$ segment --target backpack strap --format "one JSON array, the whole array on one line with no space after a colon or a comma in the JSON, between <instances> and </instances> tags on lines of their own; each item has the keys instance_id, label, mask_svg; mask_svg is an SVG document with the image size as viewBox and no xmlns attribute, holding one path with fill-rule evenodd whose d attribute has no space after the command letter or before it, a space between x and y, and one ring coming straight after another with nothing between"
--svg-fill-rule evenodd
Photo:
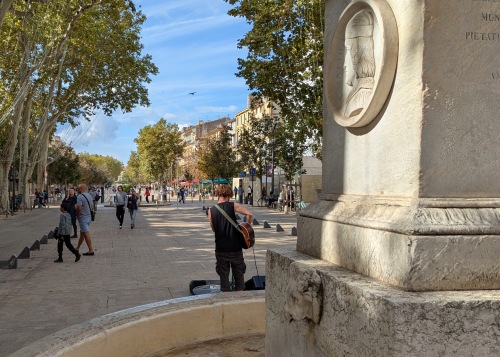
<instances>
[{"instance_id":1,"label":"backpack strap","mask_svg":"<svg viewBox=\"0 0 500 357\"><path fill-rule=\"evenodd\" d=\"M88 204L89 209L92 213L93 211L93 210L90 205L89 201L83 192L82 195L86 200Z\"/></svg>"}]
</instances>

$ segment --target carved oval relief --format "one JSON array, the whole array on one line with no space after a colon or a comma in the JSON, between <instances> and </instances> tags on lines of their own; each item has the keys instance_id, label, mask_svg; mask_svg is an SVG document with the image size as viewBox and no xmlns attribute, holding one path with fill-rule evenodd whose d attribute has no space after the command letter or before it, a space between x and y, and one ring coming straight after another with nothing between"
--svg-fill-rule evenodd
<instances>
[{"instance_id":1,"label":"carved oval relief","mask_svg":"<svg viewBox=\"0 0 500 357\"><path fill-rule=\"evenodd\" d=\"M328 104L332 107L335 121L340 125L346 127L361 127L367 125L377 116L387 100L394 78L397 64L398 48L398 36L397 27L393 12L385 0L354 0L342 13L335 29L330 46L327 50L326 73L326 92Z\"/></svg>"}]
</instances>

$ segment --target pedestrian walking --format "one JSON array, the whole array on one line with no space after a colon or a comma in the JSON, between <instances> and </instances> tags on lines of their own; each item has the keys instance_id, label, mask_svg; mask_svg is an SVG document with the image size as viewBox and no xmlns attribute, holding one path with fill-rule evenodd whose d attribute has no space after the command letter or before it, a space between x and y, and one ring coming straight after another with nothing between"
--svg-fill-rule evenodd
<instances>
[{"instance_id":1,"label":"pedestrian walking","mask_svg":"<svg viewBox=\"0 0 500 357\"><path fill-rule=\"evenodd\" d=\"M68 211L71 217L71 220L73 228L73 236L69 237L71 238L77 238L76 210L77 198L74 188L70 188L68 194L68 196L64 199L62 203L67 203Z\"/></svg>"},{"instance_id":2,"label":"pedestrian walking","mask_svg":"<svg viewBox=\"0 0 500 357\"><path fill-rule=\"evenodd\" d=\"M238 187L236 186L235 185L233 192L234 190L234 198L236 202L237 199L238 191Z\"/></svg>"},{"instance_id":3,"label":"pedestrian walking","mask_svg":"<svg viewBox=\"0 0 500 357\"><path fill-rule=\"evenodd\" d=\"M127 203L127 207L130 215L131 223L131 229L135 229L135 220L138 208L137 202L138 198L134 189L132 189L131 192L131 196L128 197Z\"/></svg>"},{"instance_id":4,"label":"pedestrian walking","mask_svg":"<svg viewBox=\"0 0 500 357\"><path fill-rule=\"evenodd\" d=\"M84 184L80 184L78 187L79 193L77 197L76 215L79 222L80 230L80 235L78 243L76 248L78 251L83 242L84 239L88 248L88 252L82 254L88 256L92 256L95 254L93 248L91 239L89 229L91 222L91 209L92 211L91 201L92 197L90 195L87 191L87 186Z\"/></svg>"},{"instance_id":5,"label":"pedestrian walking","mask_svg":"<svg viewBox=\"0 0 500 357\"><path fill-rule=\"evenodd\" d=\"M149 203L149 199L150 193L149 187L146 187L145 194L146 202Z\"/></svg>"},{"instance_id":6,"label":"pedestrian walking","mask_svg":"<svg viewBox=\"0 0 500 357\"><path fill-rule=\"evenodd\" d=\"M181 187L179 191L179 202L181 202L185 203L185 188L183 187Z\"/></svg>"},{"instance_id":7,"label":"pedestrian walking","mask_svg":"<svg viewBox=\"0 0 500 357\"><path fill-rule=\"evenodd\" d=\"M70 237L72 229L72 219L69 213L70 204L67 200L60 205L60 212L59 223L57 232L58 240L57 248L58 254L58 258L53 262L62 264L63 260L62 256L63 248L64 243L68 249L75 255L75 262L78 262L80 260L81 256L79 252L71 243Z\"/></svg>"},{"instance_id":8,"label":"pedestrian walking","mask_svg":"<svg viewBox=\"0 0 500 357\"><path fill-rule=\"evenodd\" d=\"M92 198L92 205L94 213L96 213L97 209L97 192L95 187L92 187L89 192Z\"/></svg>"},{"instance_id":9,"label":"pedestrian walking","mask_svg":"<svg viewBox=\"0 0 500 357\"><path fill-rule=\"evenodd\" d=\"M125 213L125 208L127 204L128 200L128 198L127 194L123 191L122 185L118 186L118 191L115 196L116 217L119 221L119 228L122 229L123 222Z\"/></svg>"}]
</instances>

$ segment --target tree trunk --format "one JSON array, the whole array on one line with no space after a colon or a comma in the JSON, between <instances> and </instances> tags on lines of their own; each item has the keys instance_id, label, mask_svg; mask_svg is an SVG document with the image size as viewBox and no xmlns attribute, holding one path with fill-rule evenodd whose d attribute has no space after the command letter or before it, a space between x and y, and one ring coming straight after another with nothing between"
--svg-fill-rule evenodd
<instances>
[{"instance_id":1,"label":"tree trunk","mask_svg":"<svg viewBox=\"0 0 500 357\"><path fill-rule=\"evenodd\" d=\"M40 146L38 158L37 169L37 188L40 192L46 189L45 184L45 172L47 168L48 145L49 143L49 132L47 131L42 134L42 138L40 142Z\"/></svg>"},{"instance_id":2,"label":"tree trunk","mask_svg":"<svg viewBox=\"0 0 500 357\"><path fill-rule=\"evenodd\" d=\"M23 201L27 207L30 207L32 203L29 197L30 191L29 182L32 174L33 168L29 159L29 129L31 112L32 98L31 93L26 100L25 110L24 108L20 131L19 150L19 190L23 196Z\"/></svg>"},{"instance_id":3,"label":"tree trunk","mask_svg":"<svg viewBox=\"0 0 500 357\"><path fill-rule=\"evenodd\" d=\"M0 209L3 213L7 212L9 203L9 173L14 156L15 151L17 144L17 138L19 126L20 124L23 106L22 101L21 104L17 106L12 116L12 122L9 131L9 138L5 144L3 152L5 158L1 161L0 176Z\"/></svg>"},{"instance_id":4,"label":"tree trunk","mask_svg":"<svg viewBox=\"0 0 500 357\"><path fill-rule=\"evenodd\" d=\"M0 26L2 25L4 17L5 17L9 9L13 2L13 0L0 0Z\"/></svg>"}]
</instances>

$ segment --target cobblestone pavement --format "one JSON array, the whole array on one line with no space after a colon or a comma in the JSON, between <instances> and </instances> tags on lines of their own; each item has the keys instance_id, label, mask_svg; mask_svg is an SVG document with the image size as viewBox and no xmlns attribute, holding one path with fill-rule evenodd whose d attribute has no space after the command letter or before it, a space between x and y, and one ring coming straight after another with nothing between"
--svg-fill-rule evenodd
<instances>
[{"instance_id":1,"label":"cobblestone pavement","mask_svg":"<svg viewBox=\"0 0 500 357\"><path fill-rule=\"evenodd\" d=\"M57 264L52 261L57 258L56 240L50 240L37 251L32 251L29 259L18 260L18 269L0 269L0 357L4 357L28 344L63 328L103 315L135 306L190 295L188 283L192 280L216 280L213 235L202 207L214 204L211 200L203 202L187 199L185 204L177 205L175 201L160 205L149 204L140 206L136 221L136 228L131 230L127 213L123 229L119 229L114 207L98 206L96 221L92 223L90 231L96 253L92 256L82 256L81 261L75 264L73 255L64 246L63 263ZM291 235L292 227L296 226L296 213L286 214L265 208L249 207L260 224L254 226L256 237L255 253L251 250L244 251L247 267L246 280L258 273L265 276L265 257L267 249L296 247L296 237ZM6 262L12 254L19 255L25 246L29 247L58 224L59 210L57 203L49 208L17 213L13 216L0 216L0 261ZM275 224L280 224L285 232L277 232ZM266 219L272 227L265 229L263 224ZM80 253L87 252L85 242L80 249ZM71 239L75 247L78 239Z\"/></svg>"}]
</instances>

